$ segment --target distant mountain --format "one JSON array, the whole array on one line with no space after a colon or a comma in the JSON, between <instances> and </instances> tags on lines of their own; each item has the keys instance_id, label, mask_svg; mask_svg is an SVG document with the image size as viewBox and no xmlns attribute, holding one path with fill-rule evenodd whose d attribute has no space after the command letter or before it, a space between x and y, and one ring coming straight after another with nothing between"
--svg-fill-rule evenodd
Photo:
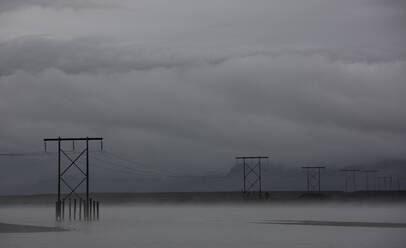
<instances>
[{"instance_id":1,"label":"distant mountain","mask_svg":"<svg viewBox=\"0 0 406 248\"><path fill-rule=\"evenodd\" d=\"M120 174L116 175L103 173L96 173L91 178L91 191L100 192L190 192L195 191L199 192L212 191L242 191L243 187L243 170L242 165L234 165L227 173L215 175L192 176L185 176L173 177L169 176L155 177L143 177L138 175L126 174ZM401 189L405 189L406 177L406 161L400 160L386 160L371 164L356 164L343 167L331 167L321 170L321 190L344 190L345 186L344 174L340 170L344 168L372 169L377 170L376 177L392 177L392 188L397 189L399 185ZM299 166L295 167L279 164L264 164L262 168L262 191L294 191L306 189L306 172ZM22 181L18 181L4 180L0 181L0 194L23 194L56 193L57 177L53 178L49 172L47 178L41 179L32 178L28 175L25 176L26 180ZM365 190L366 186L366 174L361 172L356 174L356 190ZM254 182L256 178L252 172L248 178ZM371 188L375 182L371 176L369 183Z\"/></svg>"}]
</instances>

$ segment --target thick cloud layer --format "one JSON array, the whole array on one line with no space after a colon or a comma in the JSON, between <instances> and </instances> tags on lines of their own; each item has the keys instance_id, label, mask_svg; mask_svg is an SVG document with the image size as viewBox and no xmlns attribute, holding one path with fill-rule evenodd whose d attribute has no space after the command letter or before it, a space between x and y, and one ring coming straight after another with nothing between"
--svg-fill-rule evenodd
<instances>
[{"instance_id":1,"label":"thick cloud layer","mask_svg":"<svg viewBox=\"0 0 406 248\"><path fill-rule=\"evenodd\" d=\"M148 163L153 169L165 169L177 173L196 173L220 170L226 171L232 164L235 155L271 155L273 162L295 167L305 164L319 164L343 166L358 163L366 164L386 159L406 159L406 117L404 113L406 85L406 35L402 27L406 18L406 9L402 1L249 1L148 1L113 1L93 2L43 1L5 1L0 3L0 128L0 151L15 152L41 149L43 136L104 136L108 148Z\"/></svg>"}]
</instances>

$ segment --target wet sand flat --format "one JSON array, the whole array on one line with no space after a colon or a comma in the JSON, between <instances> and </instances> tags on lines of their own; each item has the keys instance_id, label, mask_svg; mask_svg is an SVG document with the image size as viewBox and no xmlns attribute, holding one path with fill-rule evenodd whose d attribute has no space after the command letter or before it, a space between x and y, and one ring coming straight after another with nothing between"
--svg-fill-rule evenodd
<instances>
[{"instance_id":1,"label":"wet sand flat","mask_svg":"<svg viewBox=\"0 0 406 248\"><path fill-rule=\"evenodd\" d=\"M56 232L65 231L67 230L57 227L50 227L40 226L26 225L12 224L4 223L0 223L0 233L23 233L42 232Z\"/></svg>"},{"instance_id":2,"label":"wet sand flat","mask_svg":"<svg viewBox=\"0 0 406 248\"><path fill-rule=\"evenodd\" d=\"M405 203L375 204L298 204L294 203L274 204L121 204L103 206L99 221L69 221L69 217L62 222L55 222L54 206L22 206L0 207L1 222L6 223L33 225L43 227L53 227L58 226L70 231L60 232L13 233L0 233L0 247L64 248L81 247L92 247L105 248L116 247L131 248L135 247L158 248L162 247L193 248L219 247L230 248L239 248L243 247L256 248L268 247L311 248L337 247L344 248L362 247L375 248L404 248L406 243L405 228L382 228L382 226L392 226L399 223L406 223L404 212ZM284 221L293 224L257 224L252 222ZM300 220L303 225L297 225Z\"/></svg>"},{"instance_id":3,"label":"wet sand flat","mask_svg":"<svg viewBox=\"0 0 406 248\"><path fill-rule=\"evenodd\" d=\"M364 227L387 228L406 228L406 223L397 223L375 222L360 222L338 221L328 221L308 220L266 220L262 221L255 222L253 223L262 224L268 224L291 225L298 225L321 226L325 226L346 227Z\"/></svg>"}]
</instances>

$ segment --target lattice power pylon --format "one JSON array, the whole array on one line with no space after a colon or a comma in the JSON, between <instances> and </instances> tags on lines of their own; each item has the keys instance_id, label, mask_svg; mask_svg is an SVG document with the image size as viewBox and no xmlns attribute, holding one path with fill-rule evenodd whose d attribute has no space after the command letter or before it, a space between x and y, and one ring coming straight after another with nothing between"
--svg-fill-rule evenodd
<instances>
[{"instance_id":1,"label":"lattice power pylon","mask_svg":"<svg viewBox=\"0 0 406 248\"><path fill-rule=\"evenodd\" d=\"M366 176L365 179L366 186L365 187L366 191L376 190L377 189L376 174L379 171L375 170L365 170L361 171L364 172ZM371 174L376 175L372 178L373 180L373 187L371 187L371 180L369 176Z\"/></svg>"},{"instance_id":2,"label":"lattice power pylon","mask_svg":"<svg viewBox=\"0 0 406 248\"><path fill-rule=\"evenodd\" d=\"M392 176L380 176L382 177L377 177L378 186L378 190L383 191L388 191L392 190L393 183Z\"/></svg>"},{"instance_id":3,"label":"lattice power pylon","mask_svg":"<svg viewBox=\"0 0 406 248\"><path fill-rule=\"evenodd\" d=\"M56 220L60 221L64 219L65 211L65 200L68 200L69 220L71 217L71 207L72 199L74 204L74 217L76 220L76 202L79 201L78 203L79 219L81 219L82 204L83 202L83 216L85 220L89 220L98 218L98 209L99 203L91 200L90 198L89 191L89 141L100 141L100 149L103 150L103 138L99 137L71 138L62 138L60 137L56 138L44 138L45 151L47 151L47 142L58 142L58 182L57 191L56 214ZM85 144L83 149L75 158L62 148L62 143L67 142L72 141L72 149L75 150L75 142L84 142ZM68 172L75 168L81 176L80 182L72 182L67 175ZM85 182L85 199L83 199L81 193L78 192L79 188ZM62 168L62 160L63 158L68 161L68 165ZM79 161L83 156L85 159L85 165L80 166ZM68 190L68 192L62 192L61 185L62 183ZM96 207L97 209L97 216L96 213Z\"/></svg>"},{"instance_id":4,"label":"lattice power pylon","mask_svg":"<svg viewBox=\"0 0 406 248\"><path fill-rule=\"evenodd\" d=\"M268 159L268 157L266 156L243 156L239 157L236 157L236 160L242 160L243 164L243 193L257 192L261 195L262 189L262 160L264 159Z\"/></svg>"},{"instance_id":5,"label":"lattice power pylon","mask_svg":"<svg viewBox=\"0 0 406 248\"><path fill-rule=\"evenodd\" d=\"M320 192L321 190L321 177L320 170L325 168L327 167L321 166L303 166L305 167L301 167L306 170L307 192Z\"/></svg>"},{"instance_id":6,"label":"lattice power pylon","mask_svg":"<svg viewBox=\"0 0 406 248\"><path fill-rule=\"evenodd\" d=\"M357 186L356 181L357 183L356 177L357 173L361 171L358 169L343 169L342 172L344 172L345 184L345 192L353 191L353 192L357 190Z\"/></svg>"}]
</instances>

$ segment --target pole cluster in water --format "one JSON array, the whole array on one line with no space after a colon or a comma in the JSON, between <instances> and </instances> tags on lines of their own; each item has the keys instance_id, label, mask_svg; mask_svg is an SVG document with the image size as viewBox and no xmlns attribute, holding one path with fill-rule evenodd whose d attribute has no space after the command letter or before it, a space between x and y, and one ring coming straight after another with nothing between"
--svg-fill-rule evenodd
<instances>
[{"instance_id":1,"label":"pole cluster in water","mask_svg":"<svg viewBox=\"0 0 406 248\"><path fill-rule=\"evenodd\" d=\"M92 199L88 201L81 199L76 199L68 198L65 202L65 199L55 202L56 214L56 221L65 221L65 205L67 205L67 219L70 221L74 220L95 221L99 220L99 206L100 206L99 202Z\"/></svg>"}]
</instances>

